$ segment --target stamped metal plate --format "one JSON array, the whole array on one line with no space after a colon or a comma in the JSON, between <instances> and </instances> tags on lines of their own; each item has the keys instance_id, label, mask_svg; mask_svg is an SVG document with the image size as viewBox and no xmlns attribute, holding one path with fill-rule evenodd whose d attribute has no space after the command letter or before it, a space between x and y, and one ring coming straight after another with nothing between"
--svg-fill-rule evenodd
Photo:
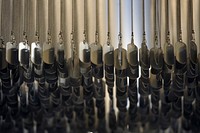
<instances>
[{"instance_id":1,"label":"stamped metal plate","mask_svg":"<svg viewBox=\"0 0 200 133\"><path fill-rule=\"evenodd\" d=\"M128 44L127 49L127 55L128 63L133 66L137 66L138 64L138 50L137 46L133 43L129 43L131 44Z\"/></svg>"},{"instance_id":2,"label":"stamped metal plate","mask_svg":"<svg viewBox=\"0 0 200 133\"><path fill-rule=\"evenodd\" d=\"M103 60L106 65L111 65L109 66L114 65L114 47L112 45L108 45L106 43L103 47L103 56L104 56Z\"/></svg>"},{"instance_id":3,"label":"stamped metal plate","mask_svg":"<svg viewBox=\"0 0 200 133\"><path fill-rule=\"evenodd\" d=\"M34 64L39 65L42 63L42 48L40 44L36 42L33 42L31 45L31 60Z\"/></svg>"}]
</instances>

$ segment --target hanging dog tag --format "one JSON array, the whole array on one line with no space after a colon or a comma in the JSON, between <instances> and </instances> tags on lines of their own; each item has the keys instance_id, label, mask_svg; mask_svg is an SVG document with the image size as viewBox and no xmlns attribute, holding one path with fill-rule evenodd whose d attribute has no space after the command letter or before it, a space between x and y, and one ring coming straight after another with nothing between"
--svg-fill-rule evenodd
<instances>
[{"instance_id":1,"label":"hanging dog tag","mask_svg":"<svg viewBox=\"0 0 200 133\"><path fill-rule=\"evenodd\" d=\"M106 65L110 66L114 65L114 47L111 45L105 44L103 47L103 53L104 57L103 60Z\"/></svg>"},{"instance_id":2,"label":"hanging dog tag","mask_svg":"<svg viewBox=\"0 0 200 133\"><path fill-rule=\"evenodd\" d=\"M18 54L19 62L23 65L28 65L29 63L30 49L27 43L23 42L22 42L20 43L19 44L19 56Z\"/></svg>"},{"instance_id":3,"label":"hanging dog tag","mask_svg":"<svg viewBox=\"0 0 200 133\"><path fill-rule=\"evenodd\" d=\"M129 45L128 43L127 50L127 55L128 63L133 66L137 66L138 64L138 49L136 45L132 43L130 43Z\"/></svg>"},{"instance_id":4,"label":"hanging dog tag","mask_svg":"<svg viewBox=\"0 0 200 133\"><path fill-rule=\"evenodd\" d=\"M174 64L174 48L172 44L168 43L166 43L164 47L164 57L165 63L166 63L171 66L172 65Z\"/></svg>"},{"instance_id":5,"label":"hanging dog tag","mask_svg":"<svg viewBox=\"0 0 200 133\"><path fill-rule=\"evenodd\" d=\"M118 56L119 52L119 48L117 48L114 52L114 65L117 70L123 70L127 68L128 67L127 56L127 51L126 50L122 48L121 55L121 64L118 57L119 55Z\"/></svg>"},{"instance_id":6,"label":"hanging dog tag","mask_svg":"<svg viewBox=\"0 0 200 133\"><path fill-rule=\"evenodd\" d=\"M57 61L60 65L64 65L65 59L64 45L63 43L59 43L58 45L57 52Z\"/></svg>"},{"instance_id":7,"label":"hanging dog tag","mask_svg":"<svg viewBox=\"0 0 200 133\"><path fill-rule=\"evenodd\" d=\"M154 47L154 49L153 47L150 51L150 63L153 68L157 70L160 69L158 70L162 69L163 63L163 54L161 49L159 48Z\"/></svg>"},{"instance_id":8,"label":"hanging dog tag","mask_svg":"<svg viewBox=\"0 0 200 133\"><path fill-rule=\"evenodd\" d=\"M52 44L50 43L44 43L43 48L43 62L45 62L47 64L53 64L54 62L55 57L54 48Z\"/></svg>"},{"instance_id":9,"label":"hanging dog tag","mask_svg":"<svg viewBox=\"0 0 200 133\"><path fill-rule=\"evenodd\" d=\"M196 63L197 61L197 46L195 42L194 41L190 41L190 42L188 46L188 50L189 54L188 52L190 61L192 61L192 63Z\"/></svg>"},{"instance_id":10,"label":"hanging dog tag","mask_svg":"<svg viewBox=\"0 0 200 133\"><path fill-rule=\"evenodd\" d=\"M41 65L42 61L42 49L40 44L36 42L33 42L31 45L31 61L36 65Z\"/></svg>"},{"instance_id":11,"label":"hanging dog tag","mask_svg":"<svg viewBox=\"0 0 200 133\"><path fill-rule=\"evenodd\" d=\"M186 44L182 42L177 42L176 45L175 53L176 57L176 59L179 63L184 64L187 62L187 57Z\"/></svg>"},{"instance_id":12,"label":"hanging dog tag","mask_svg":"<svg viewBox=\"0 0 200 133\"><path fill-rule=\"evenodd\" d=\"M91 46L91 55L90 53L91 62L96 65L98 65L102 64L102 46L100 44L96 43L92 43Z\"/></svg>"},{"instance_id":13,"label":"hanging dog tag","mask_svg":"<svg viewBox=\"0 0 200 133\"><path fill-rule=\"evenodd\" d=\"M18 57L18 47L16 43L14 42L7 42L6 45L6 59L9 64L16 65L19 63L18 60L19 62Z\"/></svg>"},{"instance_id":14,"label":"hanging dog tag","mask_svg":"<svg viewBox=\"0 0 200 133\"><path fill-rule=\"evenodd\" d=\"M87 42L81 42L79 45L79 58L81 62L88 63L90 62L90 48Z\"/></svg>"},{"instance_id":15,"label":"hanging dog tag","mask_svg":"<svg viewBox=\"0 0 200 133\"><path fill-rule=\"evenodd\" d=\"M139 51L139 58L140 64L143 68L147 68L147 70L150 66L149 55L149 51L145 43L143 43L142 46Z\"/></svg>"}]
</instances>

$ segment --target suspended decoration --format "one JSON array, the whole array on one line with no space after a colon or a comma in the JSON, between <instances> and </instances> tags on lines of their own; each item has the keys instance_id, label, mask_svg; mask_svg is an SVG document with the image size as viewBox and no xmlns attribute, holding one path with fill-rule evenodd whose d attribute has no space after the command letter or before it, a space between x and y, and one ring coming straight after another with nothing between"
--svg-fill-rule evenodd
<instances>
[{"instance_id":1,"label":"suspended decoration","mask_svg":"<svg viewBox=\"0 0 200 133\"><path fill-rule=\"evenodd\" d=\"M95 0L94 13L95 31L92 35L96 40L92 43L89 42L89 33L90 29L89 20L90 16L89 7L89 0L83 0L83 20L80 21L83 25L82 41L78 40L78 33L77 22L79 22L78 15L78 0L71 0L71 19L66 22L67 0L60 0L59 17L59 33L53 38L56 19L55 14L55 0L47 0L47 28L44 34L47 35L45 41L41 43L40 7L39 0L35 0L34 12L35 16L35 21L31 22L30 7L33 2L30 0L20 0L19 9L21 15L19 28L23 30L18 34L15 29L16 9L15 0L9 0L9 9L7 9L10 19L8 24L10 28L9 33L10 40L5 42L3 21L6 20L4 13L5 0L0 0L1 9L0 20L0 133L9 132L20 132L38 133L43 132L80 133L87 133L92 132L99 133L106 132L110 133L125 132L129 133L136 132L168 132L172 133L183 132L200 132L200 56L195 35L196 35L194 24L194 0L188 1L188 17L187 45L183 40L183 33L187 31L182 30L181 0L176 1L177 9L177 42L173 44L171 37L171 29L170 24L172 17L170 6L170 0L164 0L166 24L165 27L165 41L162 45L161 38L161 1L157 0L153 0L153 21L154 32L153 47L148 48L146 12L148 10L144 7L149 3L145 0L141 0L142 12L142 41L139 47L135 42L135 38L134 24L137 22L134 16L135 0L130 0L130 40L125 49L123 41L125 34L123 30L123 0L117 0L118 14L118 45L116 49L112 42L113 38L111 29L112 25L112 15L111 0L105 0L106 6L106 41L103 46L100 40L101 26L100 22L101 0ZM70 43L66 42L67 35L66 25L69 21L71 25ZM30 42L30 33L34 33L34 40ZM30 23L34 23L34 31L31 31ZM16 36L18 35L21 41L17 42ZM67 58L68 52L72 54ZM70 51L66 48L70 45Z\"/></svg>"}]
</instances>

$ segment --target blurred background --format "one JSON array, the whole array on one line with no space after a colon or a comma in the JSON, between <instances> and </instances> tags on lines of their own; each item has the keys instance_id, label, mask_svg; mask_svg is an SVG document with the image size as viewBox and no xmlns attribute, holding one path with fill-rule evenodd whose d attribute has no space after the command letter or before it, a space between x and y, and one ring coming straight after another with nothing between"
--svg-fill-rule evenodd
<instances>
[{"instance_id":1,"label":"blurred background","mask_svg":"<svg viewBox=\"0 0 200 133\"><path fill-rule=\"evenodd\" d=\"M56 45L59 40L58 34L59 36L60 29L62 29L64 37L65 49L67 53L67 58L70 58L71 53L71 43L70 36L72 29L72 0L62 0L65 8L63 12L64 20L64 25L65 26L61 27L60 22L61 18L61 14L60 10L61 6L61 0L38 0L39 28L39 34L41 45L47 40L48 24L52 24L51 29L52 42ZM2 26L2 34L6 43L10 40L11 27L13 27L14 34L18 43L23 41L23 5L24 1L29 1L28 7L29 11L25 17L27 17L28 23L27 32L29 44L35 41L36 15L36 0L4 0L0 0L0 5L3 1L2 11L1 9L0 12L2 15L2 21L0 22ZM122 7L121 11L122 27L122 40L123 48L127 48L127 46L131 41L131 23L133 23L134 37L134 41L136 45L140 48L142 41L143 34L142 19L142 0L133 0L133 22L131 22L131 0L121 0ZM108 27L107 23L108 13L107 15L108 9L107 0L87 0L87 26L88 44L95 42L96 20L96 2L98 2L99 36L99 41L102 46L107 42L107 33ZM110 0L110 26L111 44L116 48L118 45L119 23L119 0ZM154 43L154 16L154 4L155 0L145 0L145 24L147 39L147 44L150 50ZM74 16L75 20L74 26L75 26L76 45L78 50L79 44L84 38L83 32L84 28L84 0L75 0L75 7L76 12ZM170 22L170 33L171 43L174 44L177 42L177 21L176 6L177 0L169 0L170 14L169 12ZM181 0L181 17L182 27L183 41L187 44L188 40L187 36L188 32L188 19L190 19L188 12L188 4L189 0ZM160 23L161 43L162 48L166 40L166 17L165 13L166 11L166 0L159 0L159 7ZM193 19L196 38L196 43L198 48L200 48L199 42L200 42L200 1L198 0L193 0L193 5L194 19ZM51 1L54 3L50 14L52 22L48 22L48 2ZM12 1L14 1L13 9L15 14L12 14L10 9ZM10 24L13 17L13 26ZM108 98L107 90L106 92L106 97ZM107 113L109 108L106 107ZM106 102L107 107L109 103Z\"/></svg>"}]
</instances>

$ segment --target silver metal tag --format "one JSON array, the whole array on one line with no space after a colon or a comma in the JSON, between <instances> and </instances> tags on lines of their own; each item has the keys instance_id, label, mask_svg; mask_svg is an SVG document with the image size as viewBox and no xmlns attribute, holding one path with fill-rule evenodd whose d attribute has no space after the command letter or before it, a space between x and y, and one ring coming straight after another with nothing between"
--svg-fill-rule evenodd
<instances>
[{"instance_id":1,"label":"silver metal tag","mask_svg":"<svg viewBox=\"0 0 200 133\"><path fill-rule=\"evenodd\" d=\"M42 53L43 57L42 55L43 59L43 63L44 62L48 64L53 64L54 62L55 57L55 53L53 45L46 42L43 44L43 55Z\"/></svg>"},{"instance_id":2,"label":"silver metal tag","mask_svg":"<svg viewBox=\"0 0 200 133\"><path fill-rule=\"evenodd\" d=\"M39 62L41 62L42 56L42 49L40 44L36 42L33 42L31 45L31 61L35 64L40 65ZM37 54L39 55L36 55Z\"/></svg>"},{"instance_id":3,"label":"silver metal tag","mask_svg":"<svg viewBox=\"0 0 200 133\"><path fill-rule=\"evenodd\" d=\"M175 51L176 59L179 63L184 64L187 62L187 53L186 44L182 42L178 42L175 44L176 48L175 46Z\"/></svg>"},{"instance_id":4,"label":"silver metal tag","mask_svg":"<svg viewBox=\"0 0 200 133\"><path fill-rule=\"evenodd\" d=\"M121 55L122 59L121 57L121 62L120 64L118 57L119 51L118 47L114 52L114 65L116 69L121 70L127 69L128 65L127 58L127 52L123 47L121 52L123 53Z\"/></svg>"},{"instance_id":5,"label":"silver metal tag","mask_svg":"<svg viewBox=\"0 0 200 133\"><path fill-rule=\"evenodd\" d=\"M17 43L13 42L7 42L6 45L6 59L9 64L16 64L14 63L18 61L18 54L16 58L16 56L15 54L14 56L12 51L15 51L17 55L18 49Z\"/></svg>"},{"instance_id":6,"label":"silver metal tag","mask_svg":"<svg viewBox=\"0 0 200 133\"><path fill-rule=\"evenodd\" d=\"M90 48L88 43L86 42L80 42L79 47L79 57L80 61L86 63L90 62Z\"/></svg>"},{"instance_id":7,"label":"silver metal tag","mask_svg":"<svg viewBox=\"0 0 200 133\"><path fill-rule=\"evenodd\" d=\"M98 43L92 43L90 47L91 47L91 55L90 53L91 62L96 65L98 65L102 64L102 54L103 50L102 52L102 46Z\"/></svg>"},{"instance_id":8,"label":"silver metal tag","mask_svg":"<svg viewBox=\"0 0 200 133\"><path fill-rule=\"evenodd\" d=\"M30 49L30 48L28 44L24 42L20 42L19 45L18 51L19 49L18 58L20 63L22 61L22 57L21 54L23 49L31 50Z\"/></svg>"},{"instance_id":9,"label":"silver metal tag","mask_svg":"<svg viewBox=\"0 0 200 133\"><path fill-rule=\"evenodd\" d=\"M138 49L136 45L132 43L130 43L129 45L128 43L127 50L127 55L128 63L133 66L137 66L138 64Z\"/></svg>"},{"instance_id":10,"label":"silver metal tag","mask_svg":"<svg viewBox=\"0 0 200 133\"><path fill-rule=\"evenodd\" d=\"M173 65L174 63L174 48L172 44L166 43L164 47L164 59L165 63L167 63L169 65Z\"/></svg>"}]
</instances>

